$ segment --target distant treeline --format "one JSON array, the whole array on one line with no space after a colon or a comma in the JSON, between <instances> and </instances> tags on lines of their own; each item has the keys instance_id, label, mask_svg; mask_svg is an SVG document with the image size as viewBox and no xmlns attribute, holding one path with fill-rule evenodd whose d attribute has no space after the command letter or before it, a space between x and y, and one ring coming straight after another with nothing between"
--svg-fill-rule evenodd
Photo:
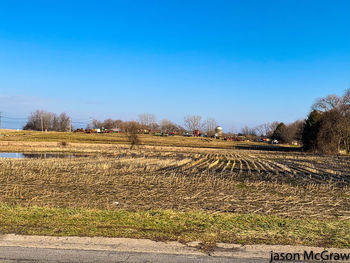
<instances>
[{"instance_id":1,"label":"distant treeline","mask_svg":"<svg viewBox=\"0 0 350 263\"><path fill-rule=\"evenodd\" d=\"M109 129L118 128L126 132L132 129L136 128L141 130L143 129L151 131L158 131L180 133L187 131L191 132L195 130L199 130L210 135L215 133L215 129L218 125L214 118L208 118L202 121L202 117L196 115L186 116L184 119L184 127L180 125L176 124L171 121L167 119L163 119L159 122L154 114L145 113L139 115L137 121L126 121L109 119L103 120L105 121L93 120L92 123L86 128L100 128Z\"/></svg>"},{"instance_id":2,"label":"distant treeline","mask_svg":"<svg viewBox=\"0 0 350 263\"><path fill-rule=\"evenodd\" d=\"M69 116L65 113L61 113L58 117L55 113L47 112L42 110L38 110L32 113L31 113L26 124L23 128L24 130L53 131L69 131L72 129L71 120Z\"/></svg>"},{"instance_id":3,"label":"distant treeline","mask_svg":"<svg viewBox=\"0 0 350 263\"><path fill-rule=\"evenodd\" d=\"M151 118L146 121L141 119L134 121L126 121L109 119L103 120L105 121L93 120L87 127L87 129L113 129L117 128L124 132L129 132L133 130L147 130L152 131L165 130L168 132L180 132L184 130L184 128L171 122L167 120L163 120L158 124L155 119ZM145 117L145 114L141 115Z\"/></svg>"},{"instance_id":4,"label":"distant treeline","mask_svg":"<svg viewBox=\"0 0 350 263\"><path fill-rule=\"evenodd\" d=\"M238 135L244 136L249 139L256 140L259 138L264 137L284 143L293 143L302 145L305 151L334 154L343 151L350 154L350 90L347 90L343 96L331 95L317 100L306 120L299 120L290 124L286 124L279 122L266 123L252 128L244 127ZM147 113L140 114L137 121L127 121L108 119L103 121L93 120L86 127L86 129L118 129L123 132L133 132L136 130L158 131L180 133L187 131L199 130L205 133L209 136L215 133L215 128L218 124L214 118L208 118L203 121L201 116L193 115L184 117L184 127L174 123L167 119L163 119L158 123L155 115ZM29 130L68 131L74 128L70 118L65 112L59 115L41 110L38 110L30 115L24 129ZM225 132L227 135L234 134Z\"/></svg>"}]
</instances>

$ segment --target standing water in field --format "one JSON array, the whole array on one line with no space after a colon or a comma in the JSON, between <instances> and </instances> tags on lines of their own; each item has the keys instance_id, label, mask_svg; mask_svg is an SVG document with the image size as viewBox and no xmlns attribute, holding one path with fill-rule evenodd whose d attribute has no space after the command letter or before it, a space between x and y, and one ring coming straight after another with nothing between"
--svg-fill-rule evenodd
<instances>
[{"instance_id":1,"label":"standing water in field","mask_svg":"<svg viewBox=\"0 0 350 263\"><path fill-rule=\"evenodd\" d=\"M87 157L87 155L66 154L62 153L28 153L10 152L6 152L4 153L0 153L0 158L37 158L41 159L52 158L70 158L83 157Z\"/></svg>"}]
</instances>

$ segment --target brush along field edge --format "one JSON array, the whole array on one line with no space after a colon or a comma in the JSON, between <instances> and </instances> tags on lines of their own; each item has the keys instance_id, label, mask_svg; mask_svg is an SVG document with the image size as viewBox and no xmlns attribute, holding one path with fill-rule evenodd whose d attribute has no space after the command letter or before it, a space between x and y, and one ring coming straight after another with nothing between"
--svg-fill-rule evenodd
<instances>
[{"instance_id":1,"label":"brush along field edge","mask_svg":"<svg viewBox=\"0 0 350 263\"><path fill-rule=\"evenodd\" d=\"M130 211L120 210L78 209L62 208L10 206L5 204L0 204L0 234L7 234L11 233L29 235L74 236L98 236L109 237L142 238L160 241L177 241L184 242L199 241L205 246L213 246L219 242L227 243L250 244L308 245L313 246L345 248L350 248L350 220L339 220L335 219L321 220L296 219L254 214L243 214L221 213L211 214L200 212L181 212L169 210Z\"/></svg>"}]
</instances>

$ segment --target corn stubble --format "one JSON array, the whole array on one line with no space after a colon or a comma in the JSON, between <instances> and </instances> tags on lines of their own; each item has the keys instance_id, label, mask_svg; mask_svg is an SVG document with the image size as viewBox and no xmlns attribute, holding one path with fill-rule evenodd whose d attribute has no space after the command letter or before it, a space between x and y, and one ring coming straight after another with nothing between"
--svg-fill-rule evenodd
<instances>
[{"instance_id":1,"label":"corn stubble","mask_svg":"<svg viewBox=\"0 0 350 263\"><path fill-rule=\"evenodd\" d=\"M154 209L171 209L181 211L203 211L211 213L230 212L247 214L252 213L290 217L305 217L318 219L335 218L350 219L350 172L349 157L318 156L300 153L284 153L261 151L202 149L173 147L146 147L131 150L125 147L110 148L105 153L89 157L66 159L0 159L0 202L13 205L82 208L115 209L123 209L131 211Z\"/></svg>"}]
</instances>

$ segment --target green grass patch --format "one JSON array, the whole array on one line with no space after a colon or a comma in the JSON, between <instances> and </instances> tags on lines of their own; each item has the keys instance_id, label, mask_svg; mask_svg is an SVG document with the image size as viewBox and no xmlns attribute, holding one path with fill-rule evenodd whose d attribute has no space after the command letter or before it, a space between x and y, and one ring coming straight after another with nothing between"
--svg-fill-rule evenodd
<instances>
[{"instance_id":1,"label":"green grass patch","mask_svg":"<svg viewBox=\"0 0 350 263\"><path fill-rule=\"evenodd\" d=\"M79 236L97 236L112 237L145 238L155 240L173 240L183 242L200 241L204 244L214 244L218 242L224 242L246 244L269 244L304 245L346 248L350 248L350 220L315 220L286 218L275 216L269 216L254 214L237 214L227 213L209 214L201 212L180 212L169 210L145 211L103 210L36 207L11 206L3 204L0 207L0 234L12 233L30 235Z\"/></svg>"}]
</instances>

